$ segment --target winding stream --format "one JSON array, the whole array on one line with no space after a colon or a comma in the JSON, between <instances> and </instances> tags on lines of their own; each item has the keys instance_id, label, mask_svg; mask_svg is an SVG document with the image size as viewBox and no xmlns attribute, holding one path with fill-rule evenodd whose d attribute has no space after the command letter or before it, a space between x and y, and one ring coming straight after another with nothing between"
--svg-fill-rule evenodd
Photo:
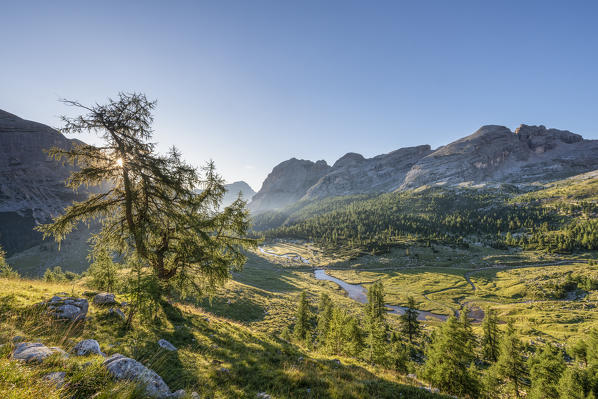
<instances>
[{"instance_id":1,"label":"winding stream","mask_svg":"<svg viewBox=\"0 0 598 399\"><path fill-rule=\"evenodd\" d=\"M315 278L319 280L325 280L333 282L339 285L344 290L345 290L350 298L363 304L367 303L367 290L361 285L351 284L327 274L325 270L321 269L316 269L314 272ZM425 321L428 317L439 319L443 321L447 319L447 315L438 314L430 312L418 310L418 320ZM390 313L401 314L405 313L405 307L386 304L386 308L392 309Z\"/></svg>"}]
</instances>

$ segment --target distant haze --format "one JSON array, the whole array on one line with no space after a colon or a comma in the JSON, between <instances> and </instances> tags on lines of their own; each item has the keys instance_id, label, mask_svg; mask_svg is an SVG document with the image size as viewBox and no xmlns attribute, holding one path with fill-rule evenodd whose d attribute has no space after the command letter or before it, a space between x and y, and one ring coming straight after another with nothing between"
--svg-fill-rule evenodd
<instances>
[{"instance_id":1,"label":"distant haze","mask_svg":"<svg viewBox=\"0 0 598 399\"><path fill-rule=\"evenodd\" d=\"M392 2L312 1L290 2L260 1L202 2L140 2L13 1L2 5L0 28L2 62L0 68L0 109L59 128L58 115L74 111L57 102L58 98L78 99L84 103L102 102L119 91L141 91L158 100L155 129L161 152L178 145L187 160L198 166L211 158L228 182L245 180L257 191L273 166L290 158L324 160L331 164L347 152L357 152L367 157L425 143L435 148L476 131L479 126L495 123L513 129L522 123L568 129L587 138L598 138L596 111L598 107L598 41L598 2L561 3L534 1L477 2Z\"/></svg>"}]
</instances>

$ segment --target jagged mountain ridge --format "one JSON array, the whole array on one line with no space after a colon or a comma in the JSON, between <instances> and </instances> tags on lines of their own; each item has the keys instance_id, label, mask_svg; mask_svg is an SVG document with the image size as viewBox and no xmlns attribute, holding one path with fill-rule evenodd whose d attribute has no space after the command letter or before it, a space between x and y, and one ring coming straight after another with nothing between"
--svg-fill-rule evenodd
<instances>
[{"instance_id":1,"label":"jagged mountain ridge","mask_svg":"<svg viewBox=\"0 0 598 399\"><path fill-rule=\"evenodd\" d=\"M525 184L533 182L548 182L598 169L598 140L586 140L581 136L566 130L548 129L543 126L529 126L523 124L513 132L504 126L486 125L470 135L434 150L428 145L404 148L368 159L357 153L348 153L329 167L325 161L313 162L294 158L277 165L265 180L262 187L249 205L254 214L282 208L300 200L311 200L343 195L383 192L412 189L426 185L497 184L506 183Z\"/></svg>"},{"instance_id":2,"label":"jagged mountain ridge","mask_svg":"<svg viewBox=\"0 0 598 399\"><path fill-rule=\"evenodd\" d=\"M81 141L68 139L60 133L48 126L35 122L22 119L10 113L0 110L0 243L9 255L41 243L41 234L32 229L36 224L49 221L50 217L57 214L74 200L83 199L84 191L77 194L65 187L64 182L71 172L71 167L62 165L50 159L44 151L54 146L67 148Z\"/></svg>"}]
</instances>

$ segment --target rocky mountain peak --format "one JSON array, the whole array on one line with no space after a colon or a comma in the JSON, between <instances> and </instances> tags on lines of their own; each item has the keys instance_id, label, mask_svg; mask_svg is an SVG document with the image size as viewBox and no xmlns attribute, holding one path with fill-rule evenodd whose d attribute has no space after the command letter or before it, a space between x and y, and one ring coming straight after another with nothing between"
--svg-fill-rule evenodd
<instances>
[{"instance_id":1,"label":"rocky mountain peak","mask_svg":"<svg viewBox=\"0 0 598 399\"><path fill-rule=\"evenodd\" d=\"M314 184L332 168L323 160L315 162L292 158L277 165L267 177L258 193L254 195L249 206L252 211L256 213L271 209L281 208L294 202L302 198L310 187Z\"/></svg>"},{"instance_id":2,"label":"rocky mountain peak","mask_svg":"<svg viewBox=\"0 0 598 399\"><path fill-rule=\"evenodd\" d=\"M340 158L333 164L333 168L339 168L358 165L367 160L360 154L352 152L349 152Z\"/></svg>"}]
</instances>

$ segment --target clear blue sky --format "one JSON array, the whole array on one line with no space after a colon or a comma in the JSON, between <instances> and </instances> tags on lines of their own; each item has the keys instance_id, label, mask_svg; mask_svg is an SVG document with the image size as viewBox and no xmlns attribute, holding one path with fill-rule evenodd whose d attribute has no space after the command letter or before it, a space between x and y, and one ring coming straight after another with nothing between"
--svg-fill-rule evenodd
<instances>
[{"instance_id":1,"label":"clear blue sky","mask_svg":"<svg viewBox=\"0 0 598 399\"><path fill-rule=\"evenodd\" d=\"M141 91L158 100L155 126L162 151L174 143L195 166L211 158L228 181L244 179L257 190L273 166L291 157L332 162L350 150L371 156L403 147L427 143L436 147L473 132L483 124L501 124L513 129L521 123L538 124L570 130L590 138L598 138L598 2L502 1L252 1L107 1L3 1L0 13L0 109L54 126L59 126L58 115L72 111L56 101L60 97L98 103L120 91Z\"/></svg>"}]
</instances>

